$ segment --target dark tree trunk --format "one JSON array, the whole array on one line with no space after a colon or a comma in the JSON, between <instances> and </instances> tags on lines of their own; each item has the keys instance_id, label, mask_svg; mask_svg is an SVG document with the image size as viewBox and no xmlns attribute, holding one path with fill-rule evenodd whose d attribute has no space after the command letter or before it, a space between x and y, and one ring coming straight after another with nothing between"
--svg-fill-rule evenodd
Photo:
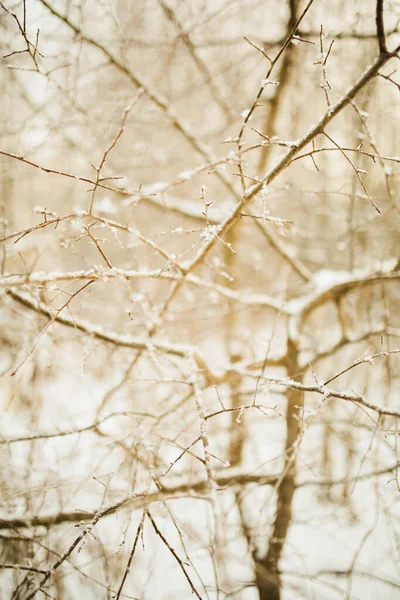
<instances>
[{"instance_id":1,"label":"dark tree trunk","mask_svg":"<svg viewBox=\"0 0 400 600\"><path fill-rule=\"evenodd\" d=\"M285 462L280 481L277 486L277 503L275 519L267 553L264 557L256 561L256 582L259 592L260 600L281 600L281 580L279 570L279 566L292 516L292 503L296 487L295 482L297 443L301 430L301 424L300 415L304 401L302 392L297 390L289 390L287 394L286 429ZM288 354L289 356L288 377L294 377L298 373L297 352L293 345Z\"/></svg>"}]
</instances>

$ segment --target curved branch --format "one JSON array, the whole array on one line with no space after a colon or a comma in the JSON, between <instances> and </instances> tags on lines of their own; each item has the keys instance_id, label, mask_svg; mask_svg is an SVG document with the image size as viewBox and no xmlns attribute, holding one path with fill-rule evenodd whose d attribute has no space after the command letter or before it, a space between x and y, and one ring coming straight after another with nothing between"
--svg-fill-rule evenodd
<instances>
[{"instance_id":1,"label":"curved branch","mask_svg":"<svg viewBox=\"0 0 400 600\"><path fill-rule=\"evenodd\" d=\"M195 352L194 347L187 345L182 345L153 341L113 331L106 331L102 327L83 320L76 319L66 315L58 314L54 319L54 310L46 304L35 299L33 297L23 293L9 290L7 293L17 302L29 309L42 314L57 322L90 335L97 339L122 347L132 348L143 351L152 352L156 351L162 353L185 358L192 356Z\"/></svg>"}]
</instances>

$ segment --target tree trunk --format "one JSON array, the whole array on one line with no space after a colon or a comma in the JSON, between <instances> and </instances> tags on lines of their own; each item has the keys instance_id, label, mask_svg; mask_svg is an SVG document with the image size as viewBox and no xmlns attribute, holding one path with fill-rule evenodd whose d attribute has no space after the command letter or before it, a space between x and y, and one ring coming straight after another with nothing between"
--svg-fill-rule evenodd
<instances>
[{"instance_id":1,"label":"tree trunk","mask_svg":"<svg viewBox=\"0 0 400 600\"><path fill-rule=\"evenodd\" d=\"M296 487L295 480L297 446L296 442L301 432L301 412L303 405L303 392L296 390L289 390L287 394L286 429L285 462L277 492L277 505L275 519L267 553L264 558L257 560L256 569L256 579L260 600L281 600L281 580L279 570L279 566L292 516L292 503ZM288 354L290 359L288 371L288 377L294 377L298 373L297 352L293 345Z\"/></svg>"}]
</instances>

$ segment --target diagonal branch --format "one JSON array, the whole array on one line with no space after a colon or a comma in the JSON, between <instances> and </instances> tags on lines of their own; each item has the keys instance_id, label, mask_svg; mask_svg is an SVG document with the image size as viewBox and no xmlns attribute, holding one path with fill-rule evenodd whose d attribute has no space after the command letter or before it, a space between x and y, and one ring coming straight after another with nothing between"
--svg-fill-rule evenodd
<instances>
[{"instance_id":1,"label":"diagonal branch","mask_svg":"<svg viewBox=\"0 0 400 600\"><path fill-rule=\"evenodd\" d=\"M126 334L122 334L112 331L106 331L102 327L82 320L78 320L69 316L61 314L50 307L46 304L35 299L31 296L24 293L9 290L7 293L17 302L29 309L42 314L48 317L52 320L72 328L83 332L103 341L122 347L132 348L143 351L152 352L156 351L167 354L184 358L193 355L194 349L188 345L181 345L147 340Z\"/></svg>"},{"instance_id":2,"label":"diagonal branch","mask_svg":"<svg viewBox=\"0 0 400 600\"><path fill-rule=\"evenodd\" d=\"M214 82L214 75L209 69L207 65L201 58L198 53L195 45L194 45L188 32L186 32L173 9L163 0L158 0L159 3L167 17L176 27L194 62L201 73L207 86L208 86L211 94L216 102L225 116L226 114L231 122L235 117L220 91L218 87Z\"/></svg>"},{"instance_id":3,"label":"diagonal branch","mask_svg":"<svg viewBox=\"0 0 400 600\"><path fill-rule=\"evenodd\" d=\"M98 41L84 34L68 17L63 15L59 12L46 0L39 0L51 13L73 30L80 40L100 50L118 70L126 76L136 86L143 89L152 102L168 117L177 131L180 132L190 145L202 156L210 163L214 162L214 158L207 145L202 142L190 129L188 125L183 121L170 105L167 99L155 89L138 73L134 71L124 63L107 48ZM226 176L217 170L216 175L229 191L236 196L235 190L233 186Z\"/></svg>"},{"instance_id":4,"label":"diagonal branch","mask_svg":"<svg viewBox=\"0 0 400 600\"><path fill-rule=\"evenodd\" d=\"M300 140L292 144L290 148L287 152L267 173L264 177L247 189L243 197L232 211L218 227L216 232L194 258L191 265L191 269L196 268L203 260L213 247L219 237L223 236L240 217L244 208L249 202L253 198L261 191L263 185L268 184L275 180L277 176L291 164L293 158L319 135L323 133L326 127L357 95L379 72L379 71L395 54L386 54L378 57L372 65L360 76L358 80L325 114ZM399 46L394 53L398 53L400 49Z\"/></svg>"}]
</instances>

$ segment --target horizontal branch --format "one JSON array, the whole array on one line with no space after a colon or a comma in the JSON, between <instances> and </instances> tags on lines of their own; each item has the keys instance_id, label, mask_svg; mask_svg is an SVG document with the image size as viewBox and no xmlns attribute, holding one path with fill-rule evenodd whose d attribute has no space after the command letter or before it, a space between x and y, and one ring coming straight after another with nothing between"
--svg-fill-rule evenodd
<instances>
[{"instance_id":1,"label":"horizontal branch","mask_svg":"<svg viewBox=\"0 0 400 600\"><path fill-rule=\"evenodd\" d=\"M103 267L95 265L89 268L76 271L62 272L33 272L25 275L21 274L6 274L0 275L0 288L10 289L28 285L41 286L63 281L80 281L84 280L95 281L106 281L114 279L132 280L139 279L178 281L203 289L215 292L224 297L242 304L248 305L269 307L285 314L283 303L269 296L262 294L254 294L250 292L238 292L220 284L210 282L191 274L186 275L186 267L179 264L179 268L183 275L166 271L161 272L157 269L149 271Z\"/></svg>"},{"instance_id":2,"label":"horizontal branch","mask_svg":"<svg viewBox=\"0 0 400 600\"><path fill-rule=\"evenodd\" d=\"M385 327L384 328L380 327L366 332L357 337L352 338L342 337L338 342L328 349L320 352L316 352L311 358L307 358L304 362L301 362L301 366L305 367L311 364L314 366L316 363L327 358L331 357L343 348L351 345L355 345L368 340L372 337L383 336L387 336L400 337L400 330L396 330L395 328Z\"/></svg>"},{"instance_id":3,"label":"horizontal branch","mask_svg":"<svg viewBox=\"0 0 400 600\"><path fill-rule=\"evenodd\" d=\"M297 156L293 160L293 162L301 159L306 157L310 157L316 154L324 152L337 152L344 151L357 153L361 155L369 157L374 160L378 159L390 162L400 163L400 157L394 156L389 156L372 153L363 150L359 148L344 147L340 146L340 148L334 147L326 147L315 149Z\"/></svg>"},{"instance_id":4,"label":"horizontal branch","mask_svg":"<svg viewBox=\"0 0 400 600\"><path fill-rule=\"evenodd\" d=\"M346 477L335 479L316 479L305 480L298 483L296 485L297 488L310 486L332 487L338 485L345 485L356 482L360 480L365 480L370 478L392 473L400 468L400 462L398 461L393 465L362 474L357 474L351 477L348 476Z\"/></svg>"},{"instance_id":5,"label":"horizontal branch","mask_svg":"<svg viewBox=\"0 0 400 600\"><path fill-rule=\"evenodd\" d=\"M120 347L125 347L152 353L157 352L177 356L183 358L187 358L196 353L195 348L188 345L181 345L148 340L125 334L121 334L114 331L107 331L101 326L65 315L59 314L55 317L56 310L24 293L9 290L7 293L16 301L27 308L44 315L54 320L59 323L69 327L83 332L93 337Z\"/></svg>"},{"instance_id":6,"label":"horizontal branch","mask_svg":"<svg viewBox=\"0 0 400 600\"><path fill-rule=\"evenodd\" d=\"M28 571L36 573L45 574L46 572L47 571L25 565L15 564L0 564L0 569L11 569L19 571Z\"/></svg>"},{"instance_id":7,"label":"horizontal branch","mask_svg":"<svg viewBox=\"0 0 400 600\"><path fill-rule=\"evenodd\" d=\"M105 508L101 512L104 516L108 516L125 507L133 511L143 509L157 502L164 502L184 498L191 495L200 499L207 499L206 495L208 491L208 479L203 479L190 484L185 483L171 487L164 487L160 490L153 493L143 492L129 495ZM95 519L99 513L95 511L81 511L77 510L70 512L61 512L50 515L33 515L29 517L0 518L0 530L23 528L45 527L47 528L66 523L84 523ZM227 473L216 472L215 481L218 486L218 491L223 491L232 486L245 486L251 484L274 486L280 479L279 475L270 475L250 473L231 473L229 468ZM334 480L305 480L296 484L297 488L316 485L329 486L343 484L357 480L361 480L393 472L399 467L400 463L396 463L391 466L353 477Z\"/></svg>"},{"instance_id":8,"label":"horizontal branch","mask_svg":"<svg viewBox=\"0 0 400 600\"><path fill-rule=\"evenodd\" d=\"M148 418L156 418L154 414L139 412L125 411L110 414L101 419L99 419L86 426L74 429L59 431L55 433L40 433L33 435L21 436L13 438L6 438L0 439L0 445L7 445L22 442L26 442L70 436L93 430L105 422L112 418L124 416L140 416Z\"/></svg>"},{"instance_id":9,"label":"horizontal branch","mask_svg":"<svg viewBox=\"0 0 400 600\"><path fill-rule=\"evenodd\" d=\"M91 184L91 185L102 188L107 190L116 192L121 193L129 193L130 195L137 192L125 192L119 188L110 186L105 184L101 182L96 182L95 180L63 171L42 166L19 155L1 150L0 151L0 155L2 155L17 160L33 167L45 173L49 174L53 174L64 177ZM120 177L112 177L116 180Z\"/></svg>"},{"instance_id":10,"label":"horizontal branch","mask_svg":"<svg viewBox=\"0 0 400 600\"><path fill-rule=\"evenodd\" d=\"M225 46L243 45L244 36L230 37L216 37L208 38L202 37L191 41L196 48L203 48ZM164 48L166 49L171 47L171 39L162 39L158 36L152 39L128 36L124 39L133 47L138 47L144 49ZM376 40L376 31L368 33L360 33L353 31L338 31L325 34L327 39L344 40L358 40L363 41ZM256 35L252 36L252 40L264 48L275 48L282 45L287 38L283 37L272 39L267 39ZM310 43L309 39L314 38L320 39L320 31L305 31L298 29L293 39ZM390 29L386 34L386 38L398 33L398 28Z\"/></svg>"},{"instance_id":11,"label":"horizontal branch","mask_svg":"<svg viewBox=\"0 0 400 600\"><path fill-rule=\"evenodd\" d=\"M202 498L202 494L207 494L209 484L206 478L190 484L186 483L172 487L164 487L159 491L152 493L143 492L129 495L101 511L106 516L113 514L123 507L129 506L130 510L136 510L148 507L156 502L183 498L193 494ZM0 518L0 530L20 528L42 527L49 527L66 523L77 523L90 521L98 516L99 512L81 511L77 510L72 512L61 512L51 515L34 515L30 517L12 518ZM277 481L277 476L271 475L249 474L238 473L232 474L216 474L215 479L216 483L221 490L231 486L255 483L259 485L274 485Z\"/></svg>"},{"instance_id":12,"label":"horizontal branch","mask_svg":"<svg viewBox=\"0 0 400 600\"><path fill-rule=\"evenodd\" d=\"M235 165L238 161L240 156L259 149L261 147L278 143L275 141L264 140L256 144L249 146L238 151L230 150L228 154L219 158L214 158L199 166L179 173L170 181L154 182L147 185L143 185L141 189L135 189L118 185L118 181L122 179L125 181L126 177L119 176L103 178L100 178L98 182L94 179L39 164L20 155L3 150L0 150L0 155L17 160L44 173L56 175L90 184L94 186L126 196L147 199L153 202L152 198L156 195L163 196L173 188L186 183L198 175L205 172L216 171L228 165ZM201 205L199 211L195 210L193 217L205 220ZM181 212L178 206L182 204L182 198L175 199L177 212ZM153 201L164 209L166 208L165 202L160 201ZM103 183L110 180L115 181L117 185L113 186ZM280 142L279 145L287 146L288 143Z\"/></svg>"},{"instance_id":13,"label":"horizontal branch","mask_svg":"<svg viewBox=\"0 0 400 600\"><path fill-rule=\"evenodd\" d=\"M352 577L352 578L356 577L364 579L368 579L385 584L396 589L396 588L400 590L400 583L393 580L386 576L381 576L371 573L371 571L365 571L352 567L349 569L321 569L317 571L312 571L308 570L302 573L297 573L293 571L285 569L279 571L281 575L289 577L294 577L303 579L307 579L307 581L322 583L321 576L330 577L343 577L347 578Z\"/></svg>"},{"instance_id":14,"label":"horizontal branch","mask_svg":"<svg viewBox=\"0 0 400 600\"><path fill-rule=\"evenodd\" d=\"M324 384L309 385L298 382L292 379L284 379L268 377L263 376L250 370L243 369L238 366L233 366L219 378L214 377L214 383L219 385L228 381L234 376L249 377L262 383L284 388L319 394L325 399L332 398L340 399L371 410L382 416L391 416L396 418L400 418L400 411L383 408L366 400L363 395L352 392L335 390ZM362 363L370 363L371 357L366 357L355 362L348 368L352 368ZM396 349L386 352L382 352L375 356L387 356L400 353L400 349Z\"/></svg>"}]
</instances>

